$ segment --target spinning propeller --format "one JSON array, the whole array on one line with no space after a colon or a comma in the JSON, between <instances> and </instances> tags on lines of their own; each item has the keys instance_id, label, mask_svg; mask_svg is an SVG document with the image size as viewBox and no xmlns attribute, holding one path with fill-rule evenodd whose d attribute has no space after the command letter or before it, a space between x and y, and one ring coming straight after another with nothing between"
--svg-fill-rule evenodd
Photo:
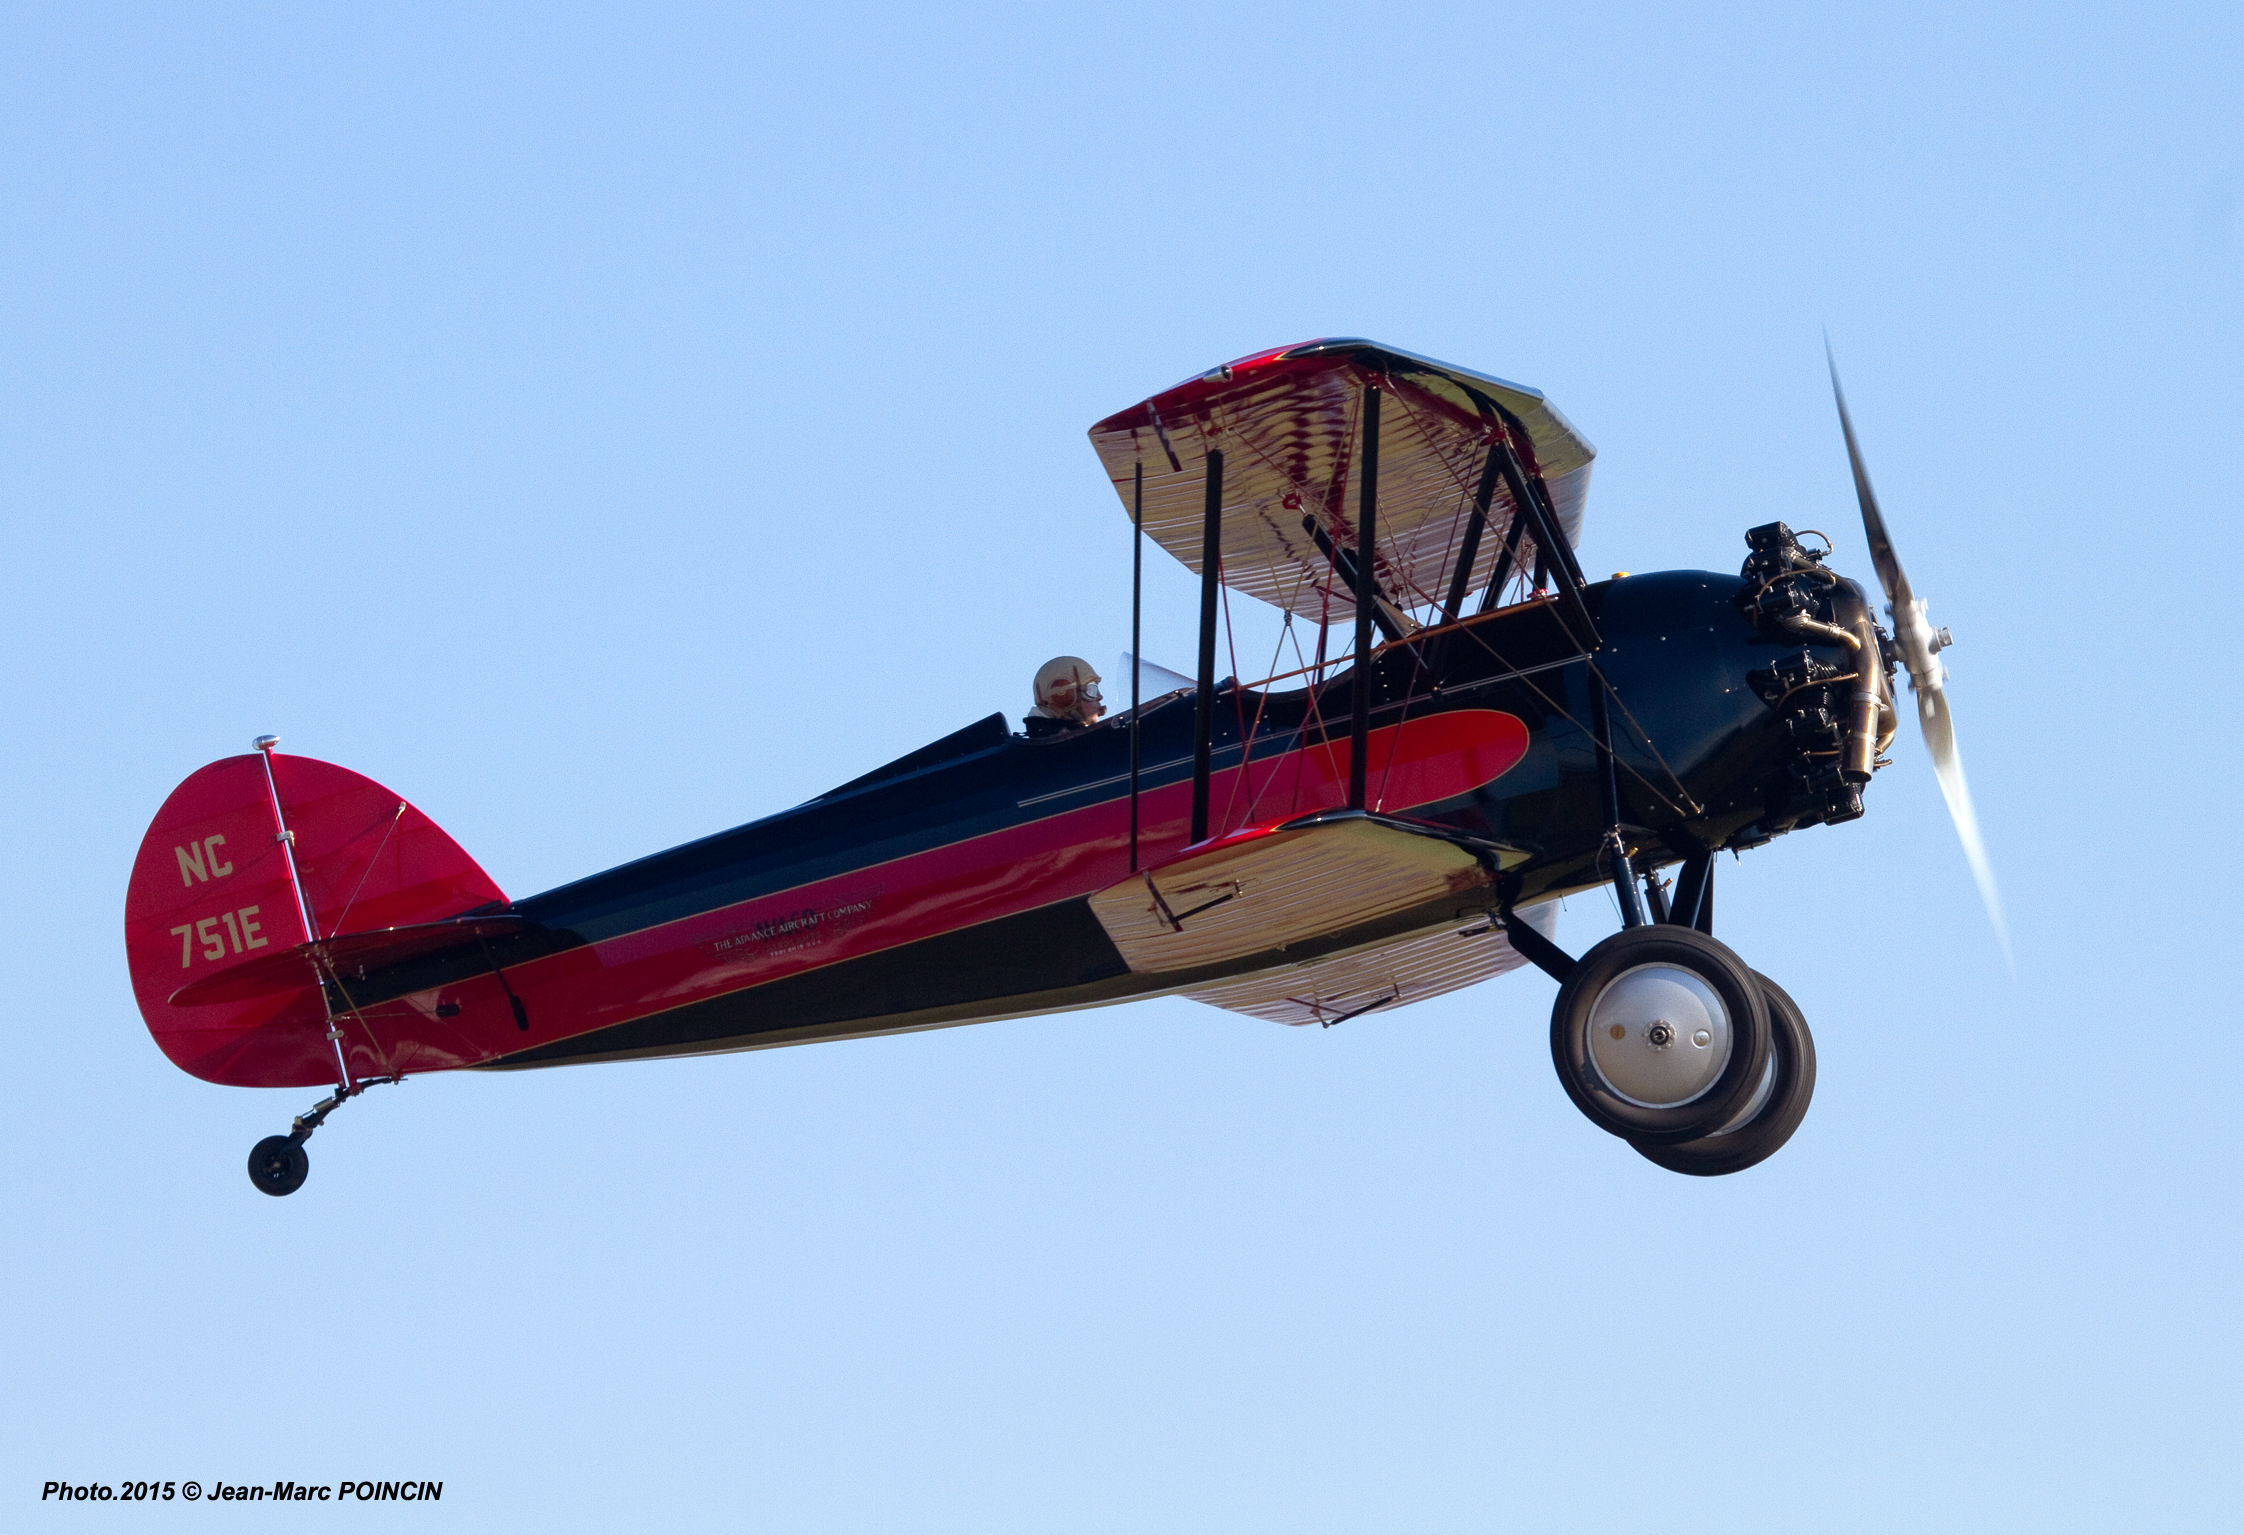
<instances>
[{"instance_id":1,"label":"spinning propeller","mask_svg":"<svg viewBox=\"0 0 2244 1535\"><path fill-rule=\"evenodd\" d=\"M1839 380L1827 343L1827 359L1871 557L1886 595L1896 644L1916 698L1918 718L1943 795L2007 962L2011 962L2011 948L2000 897L1970 797L1944 689L1946 669L1936 656L1953 642L1947 629L1929 625L1926 600L1916 597L1890 541L1852 426Z\"/></svg>"}]
</instances>

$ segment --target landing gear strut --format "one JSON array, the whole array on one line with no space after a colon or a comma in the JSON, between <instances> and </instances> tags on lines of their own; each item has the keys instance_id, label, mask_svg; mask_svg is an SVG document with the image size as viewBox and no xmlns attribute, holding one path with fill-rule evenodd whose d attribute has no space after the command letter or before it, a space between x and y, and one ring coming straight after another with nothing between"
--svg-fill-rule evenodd
<instances>
[{"instance_id":1,"label":"landing gear strut","mask_svg":"<svg viewBox=\"0 0 2244 1535\"><path fill-rule=\"evenodd\" d=\"M300 1188L308 1176L309 1160L303 1144L334 1110L370 1086L397 1080L391 1076L360 1079L318 1103L309 1114L294 1117L290 1134L265 1137L253 1147L248 1160L248 1173L252 1184L261 1192L274 1197L286 1196Z\"/></svg>"}]
</instances>

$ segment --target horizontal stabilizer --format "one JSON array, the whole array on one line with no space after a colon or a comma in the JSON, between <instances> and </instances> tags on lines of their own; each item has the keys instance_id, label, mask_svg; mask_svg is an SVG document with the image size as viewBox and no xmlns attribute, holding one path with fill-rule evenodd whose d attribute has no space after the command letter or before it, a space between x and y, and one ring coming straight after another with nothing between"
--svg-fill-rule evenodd
<instances>
[{"instance_id":1,"label":"horizontal stabilizer","mask_svg":"<svg viewBox=\"0 0 2244 1535\"><path fill-rule=\"evenodd\" d=\"M243 1001L317 985L322 976L333 975L345 983L373 969L462 948L487 940L517 937L535 927L526 918L493 915L338 935L251 960L184 985L168 999L174 1008Z\"/></svg>"}]
</instances>

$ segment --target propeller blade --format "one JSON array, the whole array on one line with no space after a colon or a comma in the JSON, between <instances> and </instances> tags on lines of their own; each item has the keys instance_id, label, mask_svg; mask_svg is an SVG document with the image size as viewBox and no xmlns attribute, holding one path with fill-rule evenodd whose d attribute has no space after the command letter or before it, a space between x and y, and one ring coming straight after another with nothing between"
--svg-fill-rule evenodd
<instances>
[{"instance_id":1,"label":"propeller blade","mask_svg":"<svg viewBox=\"0 0 2244 1535\"><path fill-rule=\"evenodd\" d=\"M1986 909L2002 947L2007 964L2015 974L2015 964L2004 911L1992 867L1987 856L1955 740L1954 726L1943 689L1922 690L1916 694L1920 724L1946 804Z\"/></svg>"},{"instance_id":2,"label":"propeller blade","mask_svg":"<svg viewBox=\"0 0 2244 1535\"><path fill-rule=\"evenodd\" d=\"M1936 657L1950 643L1947 631L1930 626L1924 601L1916 598L1888 535L1851 422L1827 335L1827 362L1872 561L1888 599L1888 611L1894 622L1893 637L1915 694L1920 725L1952 821L2008 965L2015 974L2015 964L2002 903L1967 786L1944 688L1946 669Z\"/></svg>"},{"instance_id":3,"label":"propeller blade","mask_svg":"<svg viewBox=\"0 0 2244 1535\"><path fill-rule=\"evenodd\" d=\"M1894 552L1857 443L1827 336L1827 362L1857 493L1871 559L1891 607L1897 612L1914 599L1908 579Z\"/></svg>"}]
</instances>

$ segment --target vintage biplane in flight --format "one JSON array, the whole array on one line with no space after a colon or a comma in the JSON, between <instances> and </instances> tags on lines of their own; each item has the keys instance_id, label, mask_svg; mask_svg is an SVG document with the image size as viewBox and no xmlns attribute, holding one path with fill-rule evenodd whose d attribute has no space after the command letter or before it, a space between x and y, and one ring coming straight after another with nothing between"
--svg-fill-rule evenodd
<instances>
[{"instance_id":1,"label":"vintage biplane in flight","mask_svg":"<svg viewBox=\"0 0 2244 1535\"><path fill-rule=\"evenodd\" d=\"M1789 997L1712 936L1714 858L1808 826L1852 820L1897 728L1891 672L1905 665L1934 763L1997 927L2001 920L1954 749L1935 631L1895 558L1839 400L1870 552L1895 623L1884 631L1864 590L1780 521L1750 529L1741 575L1688 570L1587 582L1575 557L1594 450L1538 392L1362 340L1326 340L1257 354L1198 376L1096 424L1089 437L1138 533L1201 577L1197 679L1148 696L1087 727L1018 734L996 713L792 809L525 899L512 899L440 828L395 793L337 765L279 753L271 736L186 778L155 815L130 878L125 937L138 1006L159 1047L185 1071L218 1084L335 1089L249 1160L259 1190L289 1194L307 1175L306 1139L342 1101L408 1074L688 1055L892 1033L1175 994L1281 1023L1336 1025L1534 963L1560 981L1550 1039L1559 1081L1587 1118L1665 1168L1711 1176L1753 1166L1787 1141L1808 1106L1816 1070L1810 1031ZM1216 634L1226 590L1283 608L1299 666L1252 685L1218 676ZM1553 901L1601 886L1616 895L1623 926L1576 960L1551 941Z\"/></svg>"}]
</instances>

